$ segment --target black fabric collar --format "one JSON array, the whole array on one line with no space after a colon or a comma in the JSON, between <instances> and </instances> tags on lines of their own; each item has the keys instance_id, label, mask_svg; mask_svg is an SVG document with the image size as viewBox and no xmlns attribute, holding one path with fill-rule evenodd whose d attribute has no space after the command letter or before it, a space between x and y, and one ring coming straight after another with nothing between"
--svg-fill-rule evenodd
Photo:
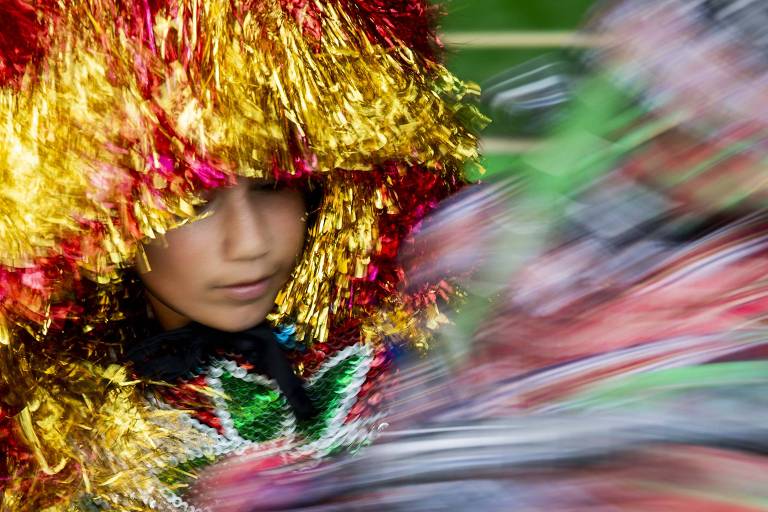
<instances>
[{"instance_id":1,"label":"black fabric collar","mask_svg":"<svg viewBox=\"0 0 768 512\"><path fill-rule=\"evenodd\" d=\"M253 366L256 372L275 380L299 420L308 420L315 416L316 411L304 388L301 381L295 374L291 364L279 343L271 326L265 322L244 331L232 333L221 331L194 322L184 327L168 331L164 331L132 344L127 351L126 355L135 370L140 376L172 382L195 374L218 353L228 353L242 356Z\"/></svg>"}]
</instances>

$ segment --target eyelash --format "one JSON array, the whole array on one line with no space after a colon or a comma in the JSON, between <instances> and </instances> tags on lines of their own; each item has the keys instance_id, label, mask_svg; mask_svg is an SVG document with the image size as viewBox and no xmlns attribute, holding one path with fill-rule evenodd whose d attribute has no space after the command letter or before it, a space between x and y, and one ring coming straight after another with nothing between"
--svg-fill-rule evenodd
<instances>
[{"instance_id":1,"label":"eyelash","mask_svg":"<svg viewBox=\"0 0 768 512\"><path fill-rule=\"evenodd\" d=\"M255 183L249 187L249 192L275 192L281 190L280 185L275 182L264 182L260 183ZM196 207L196 210L199 214L207 212L212 206L216 198L216 190L208 190L205 197L206 201Z\"/></svg>"},{"instance_id":2,"label":"eyelash","mask_svg":"<svg viewBox=\"0 0 768 512\"><path fill-rule=\"evenodd\" d=\"M274 191L279 190L280 187L274 182L263 182L265 183L260 183L252 185L249 189L251 191Z\"/></svg>"}]
</instances>

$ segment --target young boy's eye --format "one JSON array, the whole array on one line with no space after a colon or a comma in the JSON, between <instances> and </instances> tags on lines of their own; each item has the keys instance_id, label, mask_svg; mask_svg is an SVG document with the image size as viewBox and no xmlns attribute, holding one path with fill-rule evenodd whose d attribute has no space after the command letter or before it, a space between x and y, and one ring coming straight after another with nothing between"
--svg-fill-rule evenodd
<instances>
[{"instance_id":1,"label":"young boy's eye","mask_svg":"<svg viewBox=\"0 0 768 512\"><path fill-rule=\"evenodd\" d=\"M218 190L214 189L207 189L199 193L199 197L205 202L196 205L194 208L196 214L199 215L210 212L212 209L216 199Z\"/></svg>"},{"instance_id":2,"label":"young boy's eye","mask_svg":"<svg viewBox=\"0 0 768 512\"><path fill-rule=\"evenodd\" d=\"M226 188L221 189L215 188L202 190L198 193L198 197L204 201L194 207L195 213L199 215L208 213L212 213L218 203L220 203L223 193L226 194ZM246 189L248 193L272 193L284 190L284 187L274 181L262 180L249 180Z\"/></svg>"},{"instance_id":3,"label":"young boy's eye","mask_svg":"<svg viewBox=\"0 0 768 512\"><path fill-rule=\"evenodd\" d=\"M265 191L267 192L280 190L281 187L274 181L254 181L249 188L252 191Z\"/></svg>"}]
</instances>

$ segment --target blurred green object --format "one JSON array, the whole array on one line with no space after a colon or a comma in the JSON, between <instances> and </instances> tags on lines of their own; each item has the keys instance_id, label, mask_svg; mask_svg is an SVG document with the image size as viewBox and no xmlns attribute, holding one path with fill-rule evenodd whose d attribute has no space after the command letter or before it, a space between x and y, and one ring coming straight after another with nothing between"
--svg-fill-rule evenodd
<instances>
[{"instance_id":1,"label":"blurred green object","mask_svg":"<svg viewBox=\"0 0 768 512\"><path fill-rule=\"evenodd\" d=\"M573 29L579 24L587 10L595 2L592 0L449 0L443 2L447 15L442 22L442 30L446 32L455 31L494 31L517 30L556 30Z\"/></svg>"},{"instance_id":2,"label":"blurred green object","mask_svg":"<svg viewBox=\"0 0 768 512\"><path fill-rule=\"evenodd\" d=\"M553 59L567 60L579 54L568 47L553 44L538 48L529 44L516 44L516 36L534 33L538 35L561 34L576 30L595 0L538 0L534 2L527 0L448 0L442 2L446 16L442 18L441 31L447 42L447 66L462 79L482 84L497 75L545 55L553 55ZM514 157L520 153L520 144L504 144L503 138L509 138L516 128L505 121L490 125L483 135L487 137L502 138L502 144L495 144L485 151L486 157L483 163L492 173L506 169L515 161ZM491 46L487 44L473 44L471 36L466 43L452 44L453 36L472 34L499 36L500 42Z\"/></svg>"},{"instance_id":3,"label":"blurred green object","mask_svg":"<svg viewBox=\"0 0 768 512\"><path fill-rule=\"evenodd\" d=\"M482 83L496 75L532 60L544 54L554 52L551 48L544 49L526 48L496 48L448 47L447 60L448 67L457 75L464 80Z\"/></svg>"}]
</instances>

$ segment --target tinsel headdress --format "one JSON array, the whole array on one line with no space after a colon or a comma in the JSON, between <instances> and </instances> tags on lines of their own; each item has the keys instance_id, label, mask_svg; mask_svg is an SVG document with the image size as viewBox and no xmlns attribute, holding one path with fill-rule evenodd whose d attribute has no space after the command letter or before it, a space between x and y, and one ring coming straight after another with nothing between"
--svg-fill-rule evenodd
<instances>
[{"instance_id":1,"label":"tinsel headdress","mask_svg":"<svg viewBox=\"0 0 768 512\"><path fill-rule=\"evenodd\" d=\"M17 24L26 48L9 47L13 60L2 66L7 83L0 96L2 118L0 256L10 275L3 279L3 307L14 320L21 314L14 305L24 295L25 316L51 317L51 295L63 288L58 272L65 263L101 283L113 280L125 262L132 262L139 240L153 238L192 216L199 191L229 183L234 175L319 179L325 192L306 256L278 301L277 315L297 322L301 337L323 340L339 311L371 301L372 282L394 277L378 275L377 259L386 258L399 245L399 227L413 225L413 201L429 205L457 175L464 160L476 157L476 142L467 125L477 114L461 100L471 91L434 60L435 41L429 25L430 7L421 1L165 1L110 1L18 2Z\"/></svg>"},{"instance_id":2,"label":"tinsel headdress","mask_svg":"<svg viewBox=\"0 0 768 512\"><path fill-rule=\"evenodd\" d=\"M434 204L460 184L462 166L477 157L475 131L482 118L466 99L478 92L452 76L435 58L440 46L431 27L434 8L425 0L1 0L0 5L0 351L1 432L21 431L18 457L6 459L5 477L35 466L55 480L115 487L126 481L115 465L86 462L72 445L72 434L95 420L106 426L97 443L129 451L150 441L139 425L143 412L134 403L124 370L81 362L100 361L114 346L102 342L112 323L122 318L123 274L141 250L141 243L193 219L204 190L231 184L237 175L314 184L323 194L302 258L278 299L272 321L295 323L298 338L310 344L324 342L334 330L348 329L351 322L363 337L377 329L406 332L433 291L416 298L397 292L403 276L394 256L405 237ZM117 426L117 416L136 419ZM73 346L80 356L67 357Z\"/></svg>"}]
</instances>

